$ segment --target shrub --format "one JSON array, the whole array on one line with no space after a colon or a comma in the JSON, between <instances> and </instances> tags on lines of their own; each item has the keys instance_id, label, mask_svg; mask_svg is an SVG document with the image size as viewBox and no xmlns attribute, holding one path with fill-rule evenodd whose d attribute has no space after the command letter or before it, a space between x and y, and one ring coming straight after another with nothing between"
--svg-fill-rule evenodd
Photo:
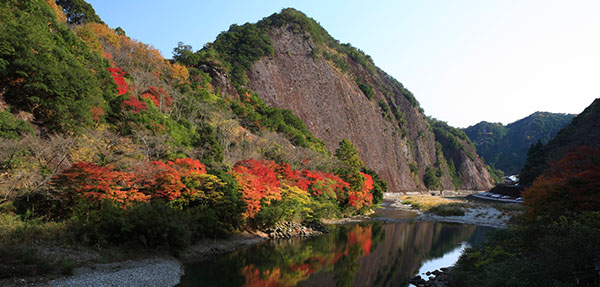
<instances>
[{"instance_id":1,"label":"shrub","mask_svg":"<svg viewBox=\"0 0 600 287\"><path fill-rule=\"evenodd\" d=\"M486 243L466 249L450 275L455 286L593 286L598 285L597 268L600 255L600 214L596 212L585 212L580 214L572 214L565 216L550 224L542 224L535 222L523 224L508 230L499 230L488 235L489 239Z\"/></svg>"},{"instance_id":2,"label":"shrub","mask_svg":"<svg viewBox=\"0 0 600 287\"><path fill-rule=\"evenodd\" d=\"M430 209L429 211L437 215L444 216L464 216L465 214L464 210L462 208L454 206L448 206L438 205L440 206L435 206Z\"/></svg>"},{"instance_id":3,"label":"shrub","mask_svg":"<svg viewBox=\"0 0 600 287\"><path fill-rule=\"evenodd\" d=\"M441 177L441 169L439 168L427 167L426 171L423 177L423 181L426 186L429 190L437 190L442 188L440 177Z\"/></svg>"},{"instance_id":4,"label":"shrub","mask_svg":"<svg viewBox=\"0 0 600 287\"><path fill-rule=\"evenodd\" d=\"M374 92L372 87L368 84L361 81L356 81L356 85L357 84L359 88L368 99L371 100L374 98Z\"/></svg>"},{"instance_id":5,"label":"shrub","mask_svg":"<svg viewBox=\"0 0 600 287\"><path fill-rule=\"evenodd\" d=\"M13 139L28 134L33 134L34 132L33 127L28 123L24 121L16 119L9 111L0 111L0 138L4 138Z\"/></svg>"},{"instance_id":6,"label":"shrub","mask_svg":"<svg viewBox=\"0 0 600 287\"><path fill-rule=\"evenodd\" d=\"M176 248L180 248L190 245L192 238L192 228L201 223L190 221L190 214L170 206L167 202L160 200L144 203L136 203L125 210L113 201L104 200L101 209L91 209L89 205L81 204L76 210L71 228L76 239L91 245L97 244L102 246L113 245L125 245L137 248L153 248L161 246Z\"/></svg>"}]
</instances>

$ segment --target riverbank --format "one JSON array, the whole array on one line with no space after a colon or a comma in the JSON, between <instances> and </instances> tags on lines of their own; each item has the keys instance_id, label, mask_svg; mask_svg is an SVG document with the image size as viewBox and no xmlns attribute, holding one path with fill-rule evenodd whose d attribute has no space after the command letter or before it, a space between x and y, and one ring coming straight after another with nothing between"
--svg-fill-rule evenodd
<instances>
[{"instance_id":1,"label":"riverbank","mask_svg":"<svg viewBox=\"0 0 600 287\"><path fill-rule=\"evenodd\" d=\"M173 286L179 283L180 278L183 274L182 262L196 261L208 256L213 256L233 251L268 240L271 236L266 232L245 232L236 233L225 239L211 240L205 239L179 252L176 257L165 254L161 256L142 258L110 263L83 263L83 266L73 269L73 276L61 277L19 278L8 280L0 281L0 285L5 286L113 286L117 285L136 286ZM363 215L349 218L321 221L325 225L349 224L375 220L398 222L429 221L451 222L465 224L471 224L501 228L508 226L509 213L498 209L492 204L466 202L462 197L455 200L464 206L465 214L461 216L442 216L420 210L406 204L403 200L407 197L402 194L388 194L384 196L385 201L375 215ZM97 255L86 255L88 261L95 262L99 260ZM425 199L437 199L441 196L419 195ZM69 250L57 251L57 256L61 256L60 252L67 254ZM395 218L394 214L399 212L403 214ZM455 203L454 199L450 202Z\"/></svg>"},{"instance_id":2,"label":"riverbank","mask_svg":"<svg viewBox=\"0 0 600 287\"><path fill-rule=\"evenodd\" d=\"M82 266L75 268L70 276L56 277L58 276L26 277L0 280L0 286L7 286L11 287L30 286L40 287L53 286L135 286L176 286L184 272L182 263L202 258L208 256L213 256L229 252L264 241L267 237L259 233L241 232L236 233L225 239L211 240L203 240L187 248L178 254L177 258L169 255L133 259L108 263L93 263L101 259L101 255L91 250L79 251L74 252L69 249L56 249L44 248L46 252L53 252L55 256L65 257L70 253L75 253L80 255L79 261ZM117 253L120 251L112 251Z\"/></svg>"},{"instance_id":3,"label":"riverbank","mask_svg":"<svg viewBox=\"0 0 600 287\"><path fill-rule=\"evenodd\" d=\"M388 202L389 208L415 212L418 214L412 221L433 221L469 224L499 228L504 228L508 227L510 218L514 215L523 212L523 207L518 204L500 204L491 202L473 201L464 196L449 197L445 197L425 195L413 195L407 196L403 194L387 193L384 196L384 200ZM441 215L431 211L440 211Z\"/></svg>"}]
</instances>

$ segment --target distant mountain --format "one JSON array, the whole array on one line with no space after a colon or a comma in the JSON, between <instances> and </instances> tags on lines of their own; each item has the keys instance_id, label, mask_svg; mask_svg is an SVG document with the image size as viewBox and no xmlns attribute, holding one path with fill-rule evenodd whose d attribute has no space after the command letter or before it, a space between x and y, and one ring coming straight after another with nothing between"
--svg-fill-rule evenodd
<instances>
[{"instance_id":1,"label":"distant mountain","mask_svg":"<svg viewBox=\"0 0 600 287\"><path fill-rule=\"evenodd\" d=\"M469 137L477 149L477 154L484 159L487 164L494 168L502 171L506 174L517 174L523 166L526 160L528 148L539 141L543 143L547 142L551 139L563 128L569 124L575 115L568 114L541 112L536 112L527 117L512 123L505 126L500 123L490 123L484 121L463 130Z\"/></svg>"},{"instance_id":2,"label":"distant mountain","mask_svg":"<svg viewBox=\"0 0 600 287\"><path fill-rule=\"evenodd\" d=\"M558 132L556 136L545 145L539 144L535 145L528 151L527 160L521 173L521 182L524 184L530 184L539 175L545 170L549 163L556 161L563 157L566 153L580 146L587 146L600 147L600 98L597 99L580 114L575 117L570 124Z\"/></svg>"}]
</instances>

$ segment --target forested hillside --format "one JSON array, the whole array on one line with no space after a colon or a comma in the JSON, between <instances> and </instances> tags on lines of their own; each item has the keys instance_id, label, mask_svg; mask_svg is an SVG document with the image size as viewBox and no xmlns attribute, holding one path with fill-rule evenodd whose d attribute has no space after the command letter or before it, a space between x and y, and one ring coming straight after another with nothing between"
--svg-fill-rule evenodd
<instances>
[{"instance_id":1,"label":"forested hillside","mask_svg":"<svg viewBox=\"0 0 600 287\"><path fill-rule=\"evenodd\" d=\"M517 174L524 165L528 148L538 142L546 143L556 135L559 131L570 123L575 115L541 112L537 112L527 117L509 124L505 126L500 123L481 122L475 125L469 127L464 130L474 144L480 157L489 165L493 168L501 171L507 175Z\"/></svg>"},{"instance_id":2,"label":"forested hillside","mask_svg":"<svg viewBox=\"0 0 600 287\"><path fill-rule=\"evenodd\" d=\"M568 153L582 147L600 147L600 99L596 99L592 104L585 109L582 113L578 115L565 127L559 131L555 137L545 144L540 143L531 146L527 153L527 160L520 174L522 182L527 185L533 183L536 178L552 165L552 163L558 161Z\"/></svg>"},{"instance_id":3,"label":"forested hillside","mask_svg":"<svg viewBox=\"0 0 600 287\"><path fill-rule=\"evenodd\" d=\"M598 284L598 261L600 256L600 168L600 99L596 100L546 144L539 142L529 149L526 163L520 174L522 184L528 186L523 193L526 214L512 218L513 225L510 229L496 231L484 244L466 250L451 273L451 282L456 286L594 286Z\"/></svg>"},{"instance_id":4,"label":"forested hillside","mask_svg":"<svg viewBox=\"0 0 600 287\"><path fill-rule=\"evenodd\" d=\"M375 173L364 165L351 141L343 140L333 154L326 150L323 142L310 133L303 122L290 111L268 106L253 91L241 89L229 95L213 84L220 72L187 65L183 60L184 50L175 49L175 61L167 60L152 46L128 37L122 28L112 29L102 22L89 4L78 0L45 1L41 0L19 1L13 0L0 3L0 39L0 157L0 210L2 219L0 259L14 267L8 269L0 268L0 277L20 275L9 270L30 270L16 267L26 263L33 241L102 246L124 245L139 248L169 247L182 248L200 238L221 236L235 230L246 228L266 228L280 221L314 222L323 217L333 218L363 213L380 201L387 185ZM62 266L59 258L39 257L33 272L46 272ZM239 76L237 62L233 67L223 66L233 79Z\"/></svg>"}]
</instances>

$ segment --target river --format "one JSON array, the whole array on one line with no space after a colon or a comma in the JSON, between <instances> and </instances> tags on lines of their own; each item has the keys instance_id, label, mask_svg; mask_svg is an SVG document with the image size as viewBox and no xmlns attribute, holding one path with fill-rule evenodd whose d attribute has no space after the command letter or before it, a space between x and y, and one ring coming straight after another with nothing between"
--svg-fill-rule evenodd
<instances>
[{"instance_id":1,"label":"river","mask_svg":"<svg viewBox=\"0 0 600 287\"><path fill-rule=\"evenodd\" d=\"M408 280L414 275L453 265L464 247L483 241L487 232L493 228L470 225L433 222L386 222L374 221L334 226L329 233L314 238L302 239L271 240L237 251L186 265L184 275L179 286L409 286ZM400 212L390 213L384 211L385 216L397 220L403 217L411 216Z\"/></svg>"}]
</instances>

